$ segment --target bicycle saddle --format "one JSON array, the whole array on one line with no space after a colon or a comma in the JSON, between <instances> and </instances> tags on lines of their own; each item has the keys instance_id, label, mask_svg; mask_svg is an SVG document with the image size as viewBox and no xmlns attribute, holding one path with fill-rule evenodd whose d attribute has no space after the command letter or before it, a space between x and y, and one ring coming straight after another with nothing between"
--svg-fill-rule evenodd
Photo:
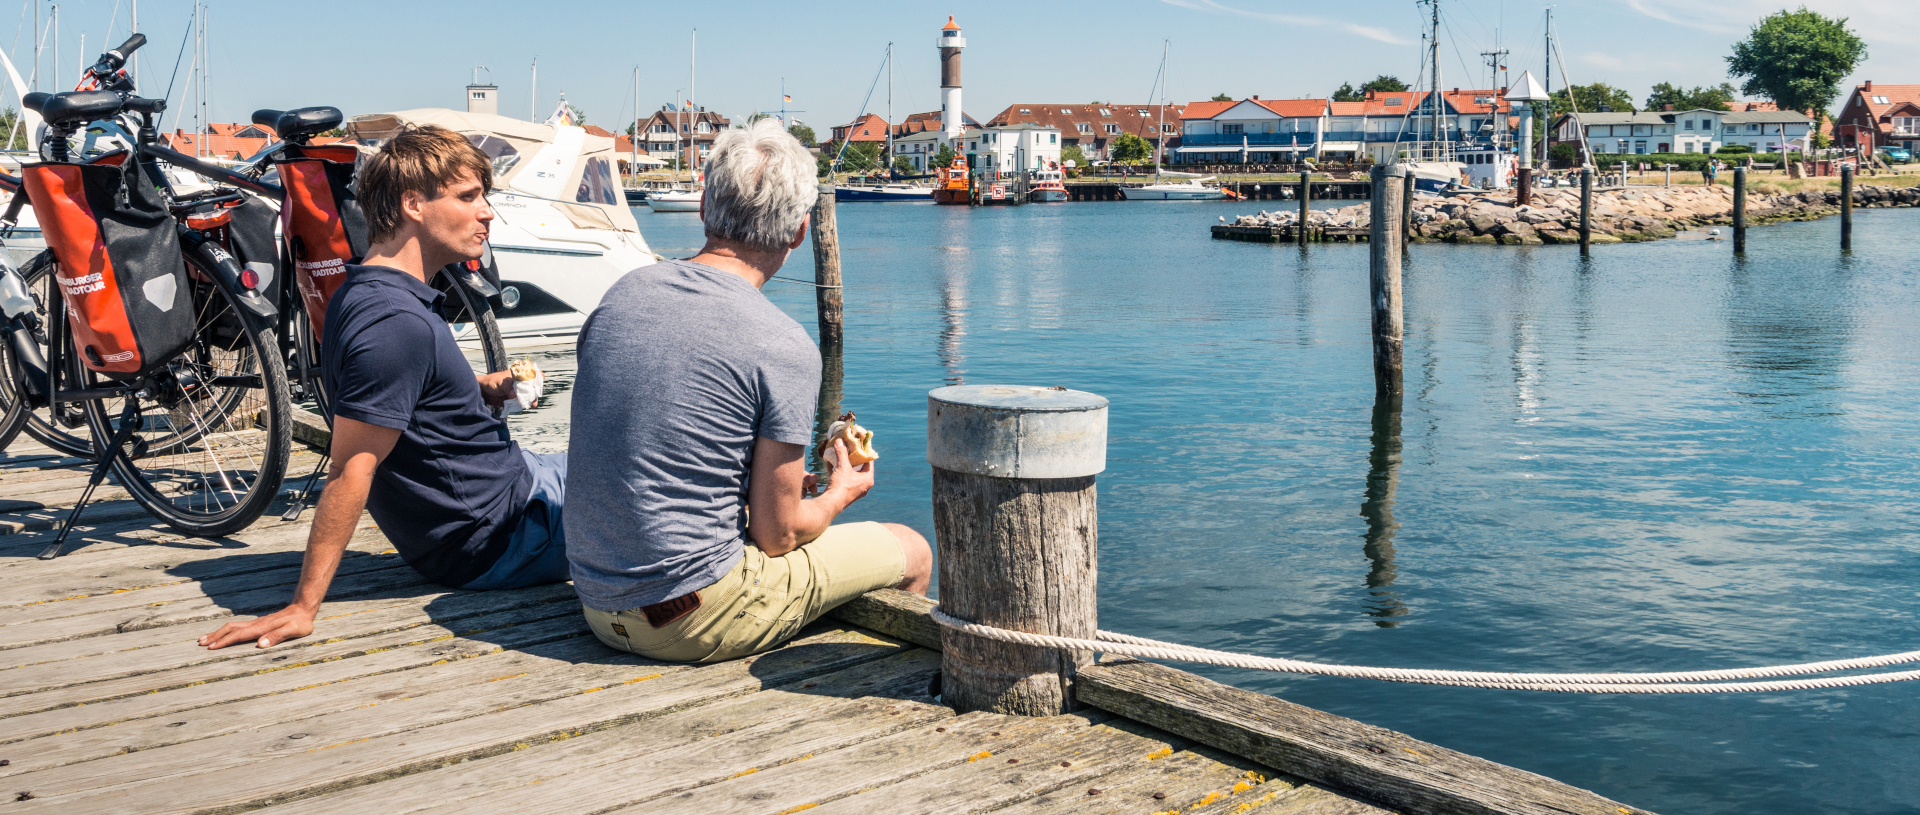
<instances>
[{"instance_id":1,"label":"bicycle saddle","mask_svg":"<svg viewBox=\"0 0 1920 815\"><path fill-rule=\"evenodd\" d=\"M65 92L56 94L28 93L22 100L23 105L40 113L50 126L57 126L88 122L111 117L124 107L125 100L118 92L106 90Z\"/></svg>"},{"instance_id":2,"label":"bicycle saddle","mask_svg":"<svg viewBox=\"0 0 1920 815\"><path fill-rule=\"evenodd\" d=\"M344 121L344 114L336 107L323 106L284 111L264 109L253 112L251 120L254 124L271 128L284 140L298 140L334 129Z\"/></svg>"}]
</instances>

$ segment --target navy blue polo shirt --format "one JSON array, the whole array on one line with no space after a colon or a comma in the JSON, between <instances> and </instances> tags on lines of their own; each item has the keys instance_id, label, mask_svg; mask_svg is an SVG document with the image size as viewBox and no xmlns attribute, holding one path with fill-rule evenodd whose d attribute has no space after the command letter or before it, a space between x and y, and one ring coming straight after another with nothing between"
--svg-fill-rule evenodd
<instances>
[{"instance_id":1,"label":"navy blue polo shirt","mask_svg":"<svg viewBox=\"0 0 1920 815\"><path fill-rule=\"evenodd\" d=\"M325 316L321 354L323 376L334 415L402 431L393 449L376 470L366 509L406 562L430 580L457 588L484 574L507 547L532 490L532 476L506 425L485 406L474 372L438 311L443 294L405 272L382 266L348 266L347 281L332 296Z\"/></svg>"}]
</instances>

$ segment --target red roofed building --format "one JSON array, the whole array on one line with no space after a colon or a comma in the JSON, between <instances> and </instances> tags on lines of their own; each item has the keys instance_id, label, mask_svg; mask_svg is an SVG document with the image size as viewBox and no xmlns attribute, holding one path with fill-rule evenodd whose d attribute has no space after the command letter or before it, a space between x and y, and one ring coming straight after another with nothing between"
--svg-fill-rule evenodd
<instances>
[{"instance_id":1,"label":"red roofed building","mask_svg":"<svg viewBox=\"0 0 1920 815\"><path fill-rule=\"evenodd\" d=\"M244 160L254 156L277 138L272 128L251 124L213 123L206 126L204 134L180 130L159 134L160 143L177 151L190 155L231 160ZM341 137L315 137L314 143L323 144L341 141Z\"/></svg>"},{"instance_id":2,"label":"red roofed building","mask_svg":"<svg viewBox=\"0 0 1920 815\"><path fill-rule=\"evenodd\" d=\"M845 142L859 143L868 142L886 142L889 125L883 118L876 114L868 113L848 124L832 127L831 141L836 143Z\"/></svg>"},{"instance_id":3,"label":"red roofed building","mask_svg":"<svg viewBox=\"0 0 1920 815\"><path fill-rule=\"evenodd\" d=\"M1427 91L1378 92L1369 90L1362 105L1365 150L1375 161L1385 161L1408 149L1407 142L1434 141L1434 108ZM1444 140L1454 142L1484 140L1495 134L1505 138L1514 137L1518 121L1505 99L1506 89L1456 89L1440 93L1439 124Z\"/></svg>"},{"instance_id":4,"label":"red roofed building","mask_svg":"<svg viewBox=\"0 0 1920 815\"><path fill-rule=\"evenodd\" d=\"M1834 136L1837 146L1869 151L1892 146L1903 147L1909 151L1920 149L1920 85L1885 85L1867 81L1856 87L1834 120Z\"/></svg>"},{"instance_id":5,"label":"red roofed building","mask_svg":"<svg viewBox=\"0 0 1920 815\"><path fill-rule=\"evenodd\" d=\"M1159 105L1029 103L1011 105L989 120L987 127L1028 124L1059 130L1062 148L1075 146L1090 160L1110 159L1112 141L1124 133L1138 136L1157 146L1164 139L1168 140L1167 148L1170 152L1179 140L1181 119L1185 105L1168 105L1163 113Z\"/></svg>"},{"instance_id":6,"label":"red roofed building","mask_svg":"<svg viewBox=\"0 0 1920 815\"><path fill-rule=\"evenodd\" d=\"M1266 163L1318 155L1321 131L1330 104L1324 99L1263 100L1256 96L1246 100L1197 102L1186 105L1181 120L1181 144L1175 155L1175 163L1247 162Z\"/></svg>"}]
</instances>

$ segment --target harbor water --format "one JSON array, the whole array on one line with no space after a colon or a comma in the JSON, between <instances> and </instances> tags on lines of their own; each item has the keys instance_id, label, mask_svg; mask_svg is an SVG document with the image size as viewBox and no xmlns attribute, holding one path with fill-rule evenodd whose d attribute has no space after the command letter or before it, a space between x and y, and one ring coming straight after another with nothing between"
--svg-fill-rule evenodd
<instances>
[{"instance_id":1,"label":"harbor water","mask_svg":"<svg viewBox=\"0 0 1920 815\"><path fill-rule=\"evenodd\" d=\"M1858 212L1852 256L1840 256L1835 220L1755 228L1745 260L1716 240L1601 246L1584 262L1573 247L1413 246L1406 265L1406 393L1400 405L1376 404L1369 358L1366 245L1277 246L1209 240L1207 226L1260 205L1116 202L978 209L912 204L841 204L846 320L843 405L878 435L878 487L842 519L903 521L933 538L925 444L926 391L949 383L1063 385L1111 399L1109 467L1100 477L1100 625L1106 629L1232 651L1359 665L1540 672L1667 671L1782 664L1920 649L1914 610L1920 586L1920 269L1910 251L1920 211ZM1706 696L1574 695L1429 687L1184 666L1198 673L1535 772L1661 813L1892 813L1920 811L1920 684L1895 684L1836 691ZM515 419L515 435L534 449L565 448L571 349L537 355L550 374L550 404ZM701 245L697 214L635 214L656 252L685 258ZM812 332L814 289L774 281L767 296ZM803 245L782 275L811 280L811 249Z\"/></svg>"}]
</instances>

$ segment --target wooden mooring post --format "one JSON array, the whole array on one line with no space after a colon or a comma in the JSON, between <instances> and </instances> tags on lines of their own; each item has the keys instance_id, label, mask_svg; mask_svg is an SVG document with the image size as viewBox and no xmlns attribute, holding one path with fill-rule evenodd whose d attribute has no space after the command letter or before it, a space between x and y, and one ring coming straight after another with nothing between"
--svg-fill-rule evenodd
<instances>
[{"instance_id":1,"label":"wooden mooring post","mask_svg":"<svg viewBox=\"0 0 1920 815\"><path fill-rule=\"evenodd\" d=\"M1582 256L1588 256L1590 252L1592 225L1592 196L1594 171L1591 165L1582 168L1581 181L1579 240L1580 252Z\"/></svg>"},{"instance_id":2,"label":"wooden mooring post","mask_svg":"<svg viewBox=\"0 0 1920 815\"><path fill-rule=\"evenodd\" d=\"M1404 172L1403 177L1402 195L1399 211L1399 226L1400 247L1403 252L1411 244L1412 230L1412 214L1414 201L1415 177L1411 172Z\"/></svg>"},{"instance_id":3,"label":"wooden mooring post","mask_svg":"<svg viewBox=\"0 0 1920 815\"><path fill-rule=\"evenodd\" d=\"M1851 243L1853 210L1854 164L1846 163L1841 166L1841 183L1840 196L1841 216L1840 235L1841 251L1851 252Z\"/></svg>"},{"instance_id":4,"label":"wooden mooring post","mask_svg":"<svg viewBox=\"0 0 1920 815\"><path fill-rule=\"evenodd\" d=\"M1746 237L1747 221L1746 217L1747 179L1747 169L1743 167L1735 167L1733 175L1733 250L1735 254L1744 254L1746 250Z\"/></svg>"},{"instance_id":5,"label":"wooden mooring post","mask_svg":"<svg viewBox=\"0 0 1920 815\"><path fill-rule=\"evenodd\" d=\"M843 296L840 254L835 213L836 198L833 184L818 185L818 197L811 213L811 234L815 263L816 300L819 339L822 345L838 345L843 339Z\"/></svg>"},{"instance_id":6,"label":"wooden mooring post","mask_svg":"<svg viewBox=\"0 0 1920 815\"><path fill-rule=\"evenodd\" d=\"M1091 639L1097 635L1097 522L1095 477L1105 466L1108 401L1099 395L1060 388L989 386L949 386L929 392L927 457L932 469L932 498L939 564L941 609L953 617L1009 630ZM1049 717L1076 709L1073 681L1080 670L1092 664L1091 654L1003 643L942 629L942 699L960 712L980 711Z\"/></svg>"},{"instance_id":7,"label":"wooden mooring post","mask_svg":"<svg viewBox=\"0 0 1920 815\"><path fill-rule=\"evenodd\" d=\"M1308 243L1307 228L1310 211L1311 189L1310 173L1304 171L1300 173L1299 190L1299 227L1296 231L1296 238L1299 245L1303 247Z\"/></svg>"},{"instance_id":8,"label":"wooden mooring post","mask_svg":"<svg viewBox=\"0 0 1920 815\"><path fill-rule=\"evenodd\" d=\"M1402 206L1407 170L1402 166L1389 167L1377 165L1372 170L1372 188L1370 251L1370 290L1374 369L1377 393L1390 394L1402 392L1404 325L1402 303Z\"/></svg>"}]
</instances>

